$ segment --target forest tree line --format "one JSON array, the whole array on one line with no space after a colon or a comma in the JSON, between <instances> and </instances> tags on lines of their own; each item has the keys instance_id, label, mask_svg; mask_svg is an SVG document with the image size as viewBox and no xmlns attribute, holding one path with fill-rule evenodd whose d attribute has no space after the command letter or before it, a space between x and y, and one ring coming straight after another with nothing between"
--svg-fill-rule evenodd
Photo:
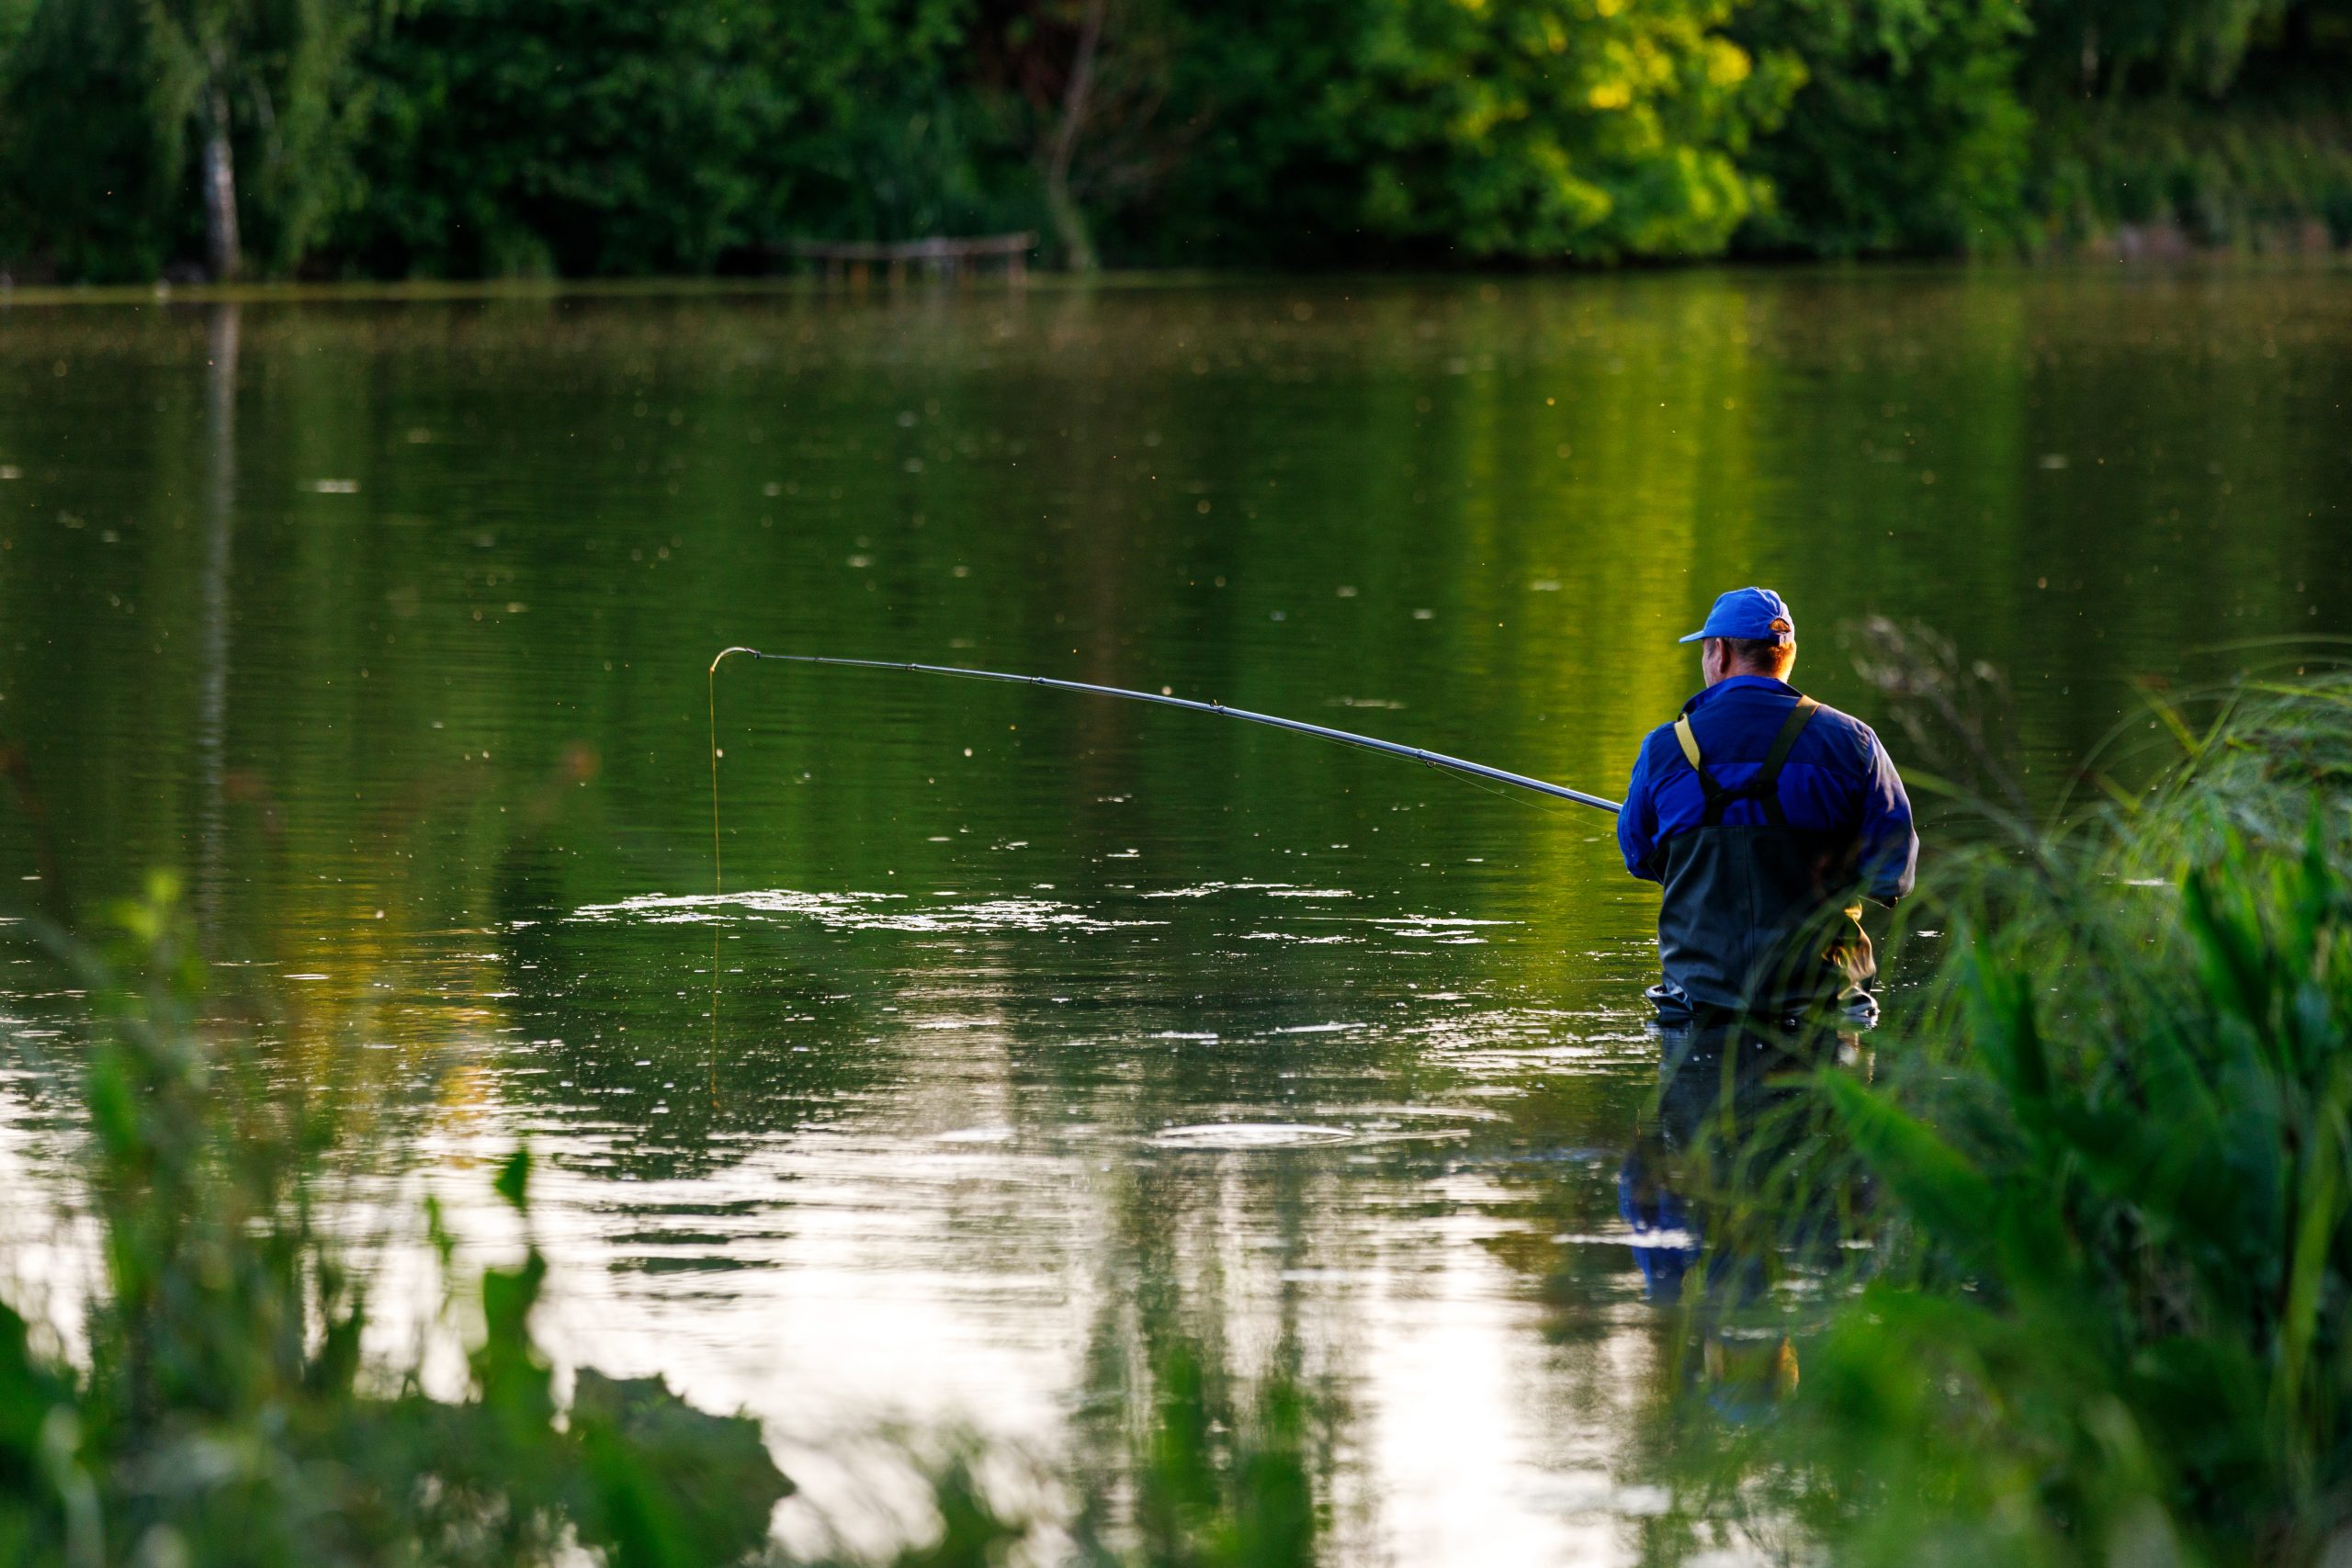
<instances>
[{"instance_id":1,"label":"forest tree line","mask_svg":"<svg viewBox=\"0 0 2352 1568\"><path fill-rule=\"evenodd\" d=\"M1035 230L1046 258L1065 265L1412 265L2028 251L2154 221L2203 244L2352 239L2352 0L0 0L0 265L15 281L649 275L775 271L796 239L890 239Z\"/></svg>"}]
</instances>

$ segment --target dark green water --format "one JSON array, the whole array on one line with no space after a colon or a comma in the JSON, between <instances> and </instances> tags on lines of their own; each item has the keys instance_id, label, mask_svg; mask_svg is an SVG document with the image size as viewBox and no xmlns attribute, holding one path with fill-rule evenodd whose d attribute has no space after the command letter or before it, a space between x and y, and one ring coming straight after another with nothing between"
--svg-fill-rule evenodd
<instances>
[{"instance_id":1,"label":"dark green water","mask_svg":"<svg viewBox=\"0 0 2352 1568\"><path fill-rule=\"evenodd\" d=\"M458 1195L483 1185L460 1168L527 1134L548 1160L538 1220L558 1266L553 1336L571 1353L763 1414L786 1466L833 1507L875 1485L860 1438L882 1417L966 1427L1080 1471L1147 1314L1172 1305L1241 1374L1291 1367L1325 1395L1321 1469L1349 1559L1489 1564L1631 1558L1653 1498L1628 1442L1667 1332L1623 1246L1615 1178L1656 1073L1640 1005L1655 900L1621 873L1607 819L1242 725L1012 688L734 664L720 683L728 897L713 903L704 668L724 644L988 665L1216 699L1406 739L1615 795L1636 740L1696 683L1685 631L1719 588L1762 581L1793 601L1810 691L1883 719L1838 634L1867 615L1924 620L2009 677L2017 702L1997 737L2045 803L2135 704L2131 680L2205 681L2245 662L2233 639L2350 633L2352 281L2340 272L1707 274L1538 282L1250 285L835 299L784 295L7 307L0 320L0 736L22 767L0 830L0 877L81 909L178 867L213 957L320 1076L435 1086L418 1151ZM12 1182L53 1165L45 1118L29 1089L6 1100Z\"/></svg>"}]
</instances>

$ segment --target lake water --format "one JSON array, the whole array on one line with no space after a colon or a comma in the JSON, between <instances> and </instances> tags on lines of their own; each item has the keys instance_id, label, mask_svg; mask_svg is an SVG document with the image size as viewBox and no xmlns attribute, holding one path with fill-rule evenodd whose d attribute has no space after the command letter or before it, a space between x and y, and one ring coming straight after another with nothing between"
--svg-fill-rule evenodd
<instances>
[{"instance_id":1,"label":"lake water","mask_svg":"<svg viewBox=\"0 0 2352 1568\"><path fill-rule=\"evenodd\" d=\"M1840 636L1871 615L1929 624L2015 691L1991 738L2046 806L2120 725L2122 772L2151 739L2133 681L2193 684L2352 631L2352 276L2248 268L2209 272L1821 272L1067 288L10 305L0 310L0 717L16 796L0 820L0 872L29 905L126 895L155 866L179 868L228 998L322 1080L419 1088L415 1151L471 1236L500 1240L480 1161L526 1136L544 1158L535 1224L556 1265L548 1332L567 1355L756 1412L807 1495L782 1524L806 1538L819 1511L877 1530L895 1505L881 1425L976 1434L1080 1499L1117 1469L1118 1402L1172 1335L1243 1382L1282 1370L1317 1391L1317 1467L1342 1561L1466 1565L1634 1561L1656 1502L1634 1436L1669 1331L1627 1247L1617 1173L1654 1097L1649 889L1623 876L1606 816L1236 723L1015 687L735 662L718 679L725 893L714 898L706 667L724 645L987 666L1216 699L1456 752L1615 796L1636 741L1697 683L1686 631L1719 589L1761 581L1792 600L1809 691L1883 721ZM48 1180L60 1136L28 1078L0 1098L11 1182ZM58 1009L26 980L14 1010L30 1038Z\"/></svg>"}]
</instances>

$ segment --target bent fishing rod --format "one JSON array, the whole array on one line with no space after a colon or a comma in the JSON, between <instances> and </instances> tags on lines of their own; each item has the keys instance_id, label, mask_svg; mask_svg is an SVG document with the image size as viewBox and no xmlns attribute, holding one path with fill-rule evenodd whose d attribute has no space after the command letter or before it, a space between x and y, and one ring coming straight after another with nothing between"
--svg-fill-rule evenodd
<instances>
[{"instance_id":1,"label":"bent fishing rod","mask_svg":"<svg viewBox=\"0 0 2352 1568\"><path fill-rule=\"evenodd\" d=\"M845 668L889 671L989 681L1136 701L1260 724L1351 747L1418 761L1432 767L1616 813L1622 803L1555 783L1440 752L1296 719L1158 693L1046 677L950 666L800 654L770 653L746 647L729 647L715 657L709 671L712 691L714 829L716 832L717 772L715 681L719 665L729 656L741 655L754 660Z\"/></svg>"}]
</instances>

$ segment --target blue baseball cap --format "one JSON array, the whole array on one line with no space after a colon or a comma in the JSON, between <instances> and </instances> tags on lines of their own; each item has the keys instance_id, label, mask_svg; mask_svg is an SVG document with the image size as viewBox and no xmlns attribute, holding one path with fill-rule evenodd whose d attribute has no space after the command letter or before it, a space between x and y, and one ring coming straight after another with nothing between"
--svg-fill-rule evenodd
<instances>
[{"instance_id":1,"label":"blue baseball cap","mask_svg":"<svg viewBox=\"0 0 2352 1568\"><path fill-rule=\"evenodd\" d=\"M1794 641L1794 624L1785 603L1776 592L1751 586L1725 592L1717 599L1702 628L1679 639L1682 644L1710 638L1764 640L1785 646Z\"/></svg>"}]
</instances>

